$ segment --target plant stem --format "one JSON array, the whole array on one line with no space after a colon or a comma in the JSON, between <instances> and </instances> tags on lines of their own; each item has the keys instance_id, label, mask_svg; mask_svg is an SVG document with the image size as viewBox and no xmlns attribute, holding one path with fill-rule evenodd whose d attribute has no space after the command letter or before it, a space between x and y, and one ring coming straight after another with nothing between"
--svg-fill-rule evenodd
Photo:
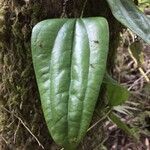
<instances>
[{"instance_id":1,"label":"plant stem","mask_svg":"<svg viewBox=\"0 0 150 150\"><path fill-rule=\"evenodd\" d=\"M83 6L80 17L81 19L83 17L84 11L88 0L85 0L84 4L83 5Z\"/></svg>"}]
</instances>

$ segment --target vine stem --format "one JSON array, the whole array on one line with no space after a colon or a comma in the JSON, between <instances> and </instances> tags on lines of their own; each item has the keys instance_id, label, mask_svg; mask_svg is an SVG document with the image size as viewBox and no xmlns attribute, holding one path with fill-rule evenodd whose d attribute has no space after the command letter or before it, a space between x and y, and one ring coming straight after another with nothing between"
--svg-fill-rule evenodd
<instances>
[{"instance_id":1,"label":"vine stem","mask_svg":"<svg viewBox=\"0 0 150 150\"><path fill-rule=\"evenodd\" d=\"M85 0L84 4L83 5L83 6L80 17L81 19L83 17L84 11L88 0Z\"/></svg>"}]
</instances>

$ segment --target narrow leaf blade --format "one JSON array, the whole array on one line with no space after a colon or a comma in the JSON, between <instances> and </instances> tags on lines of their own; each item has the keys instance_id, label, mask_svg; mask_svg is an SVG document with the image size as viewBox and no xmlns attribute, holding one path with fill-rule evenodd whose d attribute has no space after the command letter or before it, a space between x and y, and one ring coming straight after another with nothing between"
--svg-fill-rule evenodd
<instances>
[{"instance_id":1,"label":"narrow leaf blade","mask_svg":"<svg viewBox=\"0 0 150 150\"><path fill-rule=\"evenodd\" d=\"M109 116L110 120L114 123L121 129L126 132L129 136L134 137L137 141L139 137L137 130L136 132L134 128L132 129L130 128L123 122L121 120L116 114L112 112L112 113L109 114Z\"/></svg>"},{"instance_id":2,"label":"narrow leaf blade","mask_svg":"<svg viewBox=\"0 0 150 150\"><path fill-rule=\"evenodd\" d=\"M107 0L108 3L115 18L119 21L124 25L130 29L143 39L146 42L150 44L150 18L147 17L143 12L138 9L132 0Z\"/></svg>"}]
</instances>

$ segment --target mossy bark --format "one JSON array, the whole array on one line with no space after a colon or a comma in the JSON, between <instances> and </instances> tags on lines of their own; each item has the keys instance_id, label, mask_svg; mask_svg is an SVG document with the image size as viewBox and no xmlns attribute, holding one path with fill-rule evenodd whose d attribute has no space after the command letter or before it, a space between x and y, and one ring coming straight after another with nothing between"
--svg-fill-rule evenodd
<instances>
[{"instance_id":1,"label":"mossy bark","mask_svg":"<svg viewBox=\"0 0 150 150\"><path fill-rule=\"evenodd\" d=\"M32 27L38 22L45 19L52 18L59 18L63 16L68 17L79 17L83 9L84 0L69 0L67 1L55 0L0 0L0 44L1 56L0 54L1 62L1 73L1 94L0 107L1 105L0 114L0 149L4 150L9 148L10 149L21 149L27 150L34 149L38 150L43 149L36 140L36 137L44 147L44 148L48 150L56 149L56 147L48 132L43 116L41 109L40 104L39 96L34 74L31 57L30 40ZM113 17L107 4L105 0L88 0L83 16L87 17L90 16L103 16L107 18L110 26L110 46L108 64L108 69L111 70L118 42L119 33L121 29L120 25ZM102 128L100 126L94 136L90 136L89 143L87 137L82 144L84 150L89 149L87 150L93 149L96 144L94 139L97 135L99 136ZM101 137L96 137L99 138L101 141ZM31 134L28 129L32 132Z\"/></svg>"}]
</instances>

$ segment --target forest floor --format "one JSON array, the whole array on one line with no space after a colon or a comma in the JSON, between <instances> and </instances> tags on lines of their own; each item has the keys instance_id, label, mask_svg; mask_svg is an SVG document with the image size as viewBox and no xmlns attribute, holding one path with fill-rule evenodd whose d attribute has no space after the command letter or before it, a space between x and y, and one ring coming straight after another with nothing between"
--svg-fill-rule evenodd
<instances>
[{"instance_id":1,"label":"forest floor","mask_svg":"<svg viewBox=\"0 0 150 150\"><path fill-rule=\"evenodd\" d=\"M120 117L121 117L123 122L124 122L135 131L135 135L138 137L138 141L130 137L124 132L115 125L108 121L105 124L107 136L108 137L105 143L106 149L111 150L150 150L150 45L146 44L146 43L139 39L139 40L135 39L135 35L131 31L127 30L122 33L121 38L122 40L119 47L117 51L118 52L116 58L114 72L114 78L129 90L131 94L129 99L124 106L119 108L121 112L117 112ZM145 14L150 15L150 6L147 2L147 5L141 5L140 8L144 10ZM143 0L139 2L144 2Z\"/></svg>"},{"instance_id":2,"label":"forest floor","mask_svg":"<svg viewBox=\"0 0 150 150\"><path fill-rule=\"evenodd\" d=\"M105 143L105 147L106 146L108 150L150 150L150 80L150 45L147 44L140 40L138 40L137 39L135 48L132 50L130 47L131 43L135 40L134 38L134 34L128 30L126 30L122 35L122 41L120 44L116 58L114 72L114 77L120 83L124 86L130 91L131 95L128 101L129 102L126 102L118 113L121 117L123 122L124 122L129 126L133 128L138 134L139 140L138 142L132 139L120 129L115 125L108 121L106 122L105 126L107 129L107 137L108 137ZM136 51L140 51L137 54Z\"/></svg>"}]
</instances>

